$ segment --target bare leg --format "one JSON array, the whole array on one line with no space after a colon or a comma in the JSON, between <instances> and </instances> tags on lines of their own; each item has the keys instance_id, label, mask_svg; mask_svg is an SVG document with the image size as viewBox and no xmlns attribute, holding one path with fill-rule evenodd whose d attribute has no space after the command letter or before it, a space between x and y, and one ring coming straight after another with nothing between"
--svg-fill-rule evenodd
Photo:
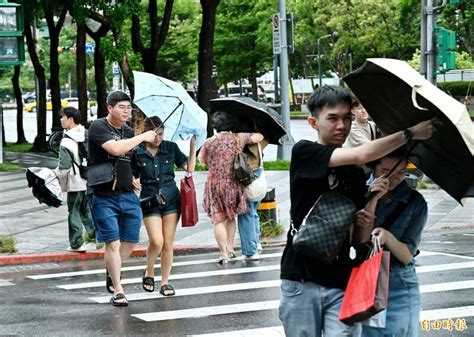
<instances>
[{"instance_id":1,"label":"bare leg","mask_svg":"<svg viewBox=\"0 0 474 337\"><path fill-rule=\"evenodd\" d=\"M214 227L214 234L219 247L220 252L220 256L225 259L228 259L227 247L227 234L226 227L224 222L220 222L222 223L215 224Z\"/></svg>"},{"instance_id":2,"label":"bare leg","mask_svg":"<svg viewBox=\"0 0 474 337\"><path fill-rule=\"evenodd\" d=\"M154 265L159 255L161 254L163 245L163 240L162 221L161 217L154 216L144 218L144 221L149 241L149 244L147 248L147 267L145 275L146 276L154 277ZM146 288L151 290L154 287L147 285L145 285Z\"/></svg>"},{"instance_id":3,"label":"bare leg","mask_svg":"<svg viewBox=\"0 0 474 337\"><path fill-rule=\"evenodd\" d=\"M125 292L122 287L120 277L122 261L129 257L131 253L136 245L135 243L127 242L112 241L106 243L105 248L104 260L105 260L106 267L112 280L114 287L114 294ZM123 303L127 303L127 299L121 299L116 302Z\"/></svg>"},{"instance_id":4,"label":"bare leg","mask_svg":"<svg viewBox=\"0 0 474 337\"><path fill-rule=\"evenodd\" d=\"M163 221L163 236L164 240L163 247L161 255L161 274L162 278L161 281L161 285L165 285L168 284L168 281L171 271L173 259L173 243L176 231L177 221L178 223L179 215L175 213L164 216Z\"/></svg>"},{"instance_id":5,"label":"bare leg","mask_svg":"<svg viewBox=\"0 0 474 337\"><path fill-rule=\"evenodd\" d=\"M229 252L234 251L234 242L236 230L236 223L235 218L231 219L227 219L226 222L227 243L227 251Z\"/></svg>"}]
</instances>

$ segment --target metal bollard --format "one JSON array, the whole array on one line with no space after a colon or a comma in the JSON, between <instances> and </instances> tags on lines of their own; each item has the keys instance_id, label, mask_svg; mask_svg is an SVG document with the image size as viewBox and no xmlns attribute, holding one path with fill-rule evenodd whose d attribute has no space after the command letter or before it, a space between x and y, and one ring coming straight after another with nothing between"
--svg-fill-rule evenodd
<instances>
[{"instance_id":1,"label":"metal bollard","mask_svg":"<svg viewBox=\"0 0 474 337\"><path fill-rule=\"evenodd\" d=\"M277 217L275 197L275 188L268 188L267 192L265 196L262 200L257 210L258 211L258 215L260 219L260 223L267 223L272 226L277 225Z\"/></svg>"}]
</instances>

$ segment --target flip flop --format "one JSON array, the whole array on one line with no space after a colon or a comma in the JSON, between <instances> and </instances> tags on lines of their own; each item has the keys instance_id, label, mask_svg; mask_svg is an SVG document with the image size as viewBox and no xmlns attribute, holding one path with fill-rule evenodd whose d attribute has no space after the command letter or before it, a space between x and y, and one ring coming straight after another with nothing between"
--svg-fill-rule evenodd
<instances>
[{"instance_id":1,"label":"flip flop","mask_svg":"<svg viewBox=\"0 0 474 337\"><path fill-rule=\"evenodd\" d=\"M128 301L124 294L119 292L115 294L111 297L110 302L114 306L128 306ZM120 302L118 301L122 300L125 299L125 302Z\"/></svg>"},{"instance_id":2,"label":"flip flop","mask_svg":"<svg viewBox=\"0 0 474 337\"><path fill-rule=\"evenodd\" d=\"M111 278L107 269L106 270L106 288L108 292L113 294L114 292L113 283Z\"/></svg>"},{"instance_id":3,"label":"flip flop","mask_svg":"<svg viewBox=\"0 0 474 337\"><path fill-rule=\"evenodd\" d=\"M146 274L146 269L143 273L142 282L142 287L145 291L150 292L154 292L155 288L155 284L154 277L145 276ZM144 286L151 286L152 288L150 289Z\"/></svg>"},{"instance_id":4,"label":"flip flop","mask_svg":"<svg viewBox=\"0 0 474 337\"><path fill-rule=\"evenodd\" d=\"M168 285L165 285L161 286L160 290L160 294L162 294L164 296L171 296L175 295L175 291L172 285L166 284Z\"/></svg>"}]
</instances>

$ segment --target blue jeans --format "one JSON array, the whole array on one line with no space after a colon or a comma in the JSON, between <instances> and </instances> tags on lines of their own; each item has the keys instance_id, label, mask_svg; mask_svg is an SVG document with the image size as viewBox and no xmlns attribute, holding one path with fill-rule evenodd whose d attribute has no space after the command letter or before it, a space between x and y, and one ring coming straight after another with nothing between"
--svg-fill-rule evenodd
<instances>
[{"instance_id":1,"label":"blue jeans","mask_svg":"<svg viewBox=\"0 0 474 337\"><path fill-rule=\"evenodd\" d=\"M97 240L101 242L122 241L135 243L139 243L139 235L142 219L142 213L137 195L133 192L110 196L105 196L93 194L91 198L91 209L94 220L96 224Z\"/></svg>"},{"instance_id":2,"label":"blue jeans","mask_svg":"<svg viewBox=\"0 0 474 337\"><path fill-rule=\"evenodd\" d=\"M260 224L259 217L257 213L257 209L261 201L254 202L246 200L250 210L244 214L238 215L238 226L242 251L242 255L250 256L258 253L258 245L260 241ZM263 171L263 168L259 168L253 171L254 179L259 178Z\"/></svg>"},{"instance_id":3,"label":"blue jeans","mask_svg":"<svg viewBox=\"0 0 474 337\"><path fill-rule=\"evenodd\" d=\"M353 337L360 336L361 330L360 324L356 324L352 326L346 325L338 319L339 312L344 293L343 289L327 288L311 282L300 282L281 279L281 298L279 310L279 318L283 323L286 336L299 337L321 337L323 332L325 337L334 337L349 336Z\"/></svg>"},{"instance_id":4,"label":"blue jeans","mask_svg":"<svg viewBox=\"0 0 474 337\"><path fill-rule=\"evenodd\" d=\"M362 336L367 337L387 336L406 337L415 337L419 336L420 327L420 298L419 285L413 262L405 267L396 268L390 270L389 283L389 295L385 329L363 326Z\"/></svg>"}]
</instances>

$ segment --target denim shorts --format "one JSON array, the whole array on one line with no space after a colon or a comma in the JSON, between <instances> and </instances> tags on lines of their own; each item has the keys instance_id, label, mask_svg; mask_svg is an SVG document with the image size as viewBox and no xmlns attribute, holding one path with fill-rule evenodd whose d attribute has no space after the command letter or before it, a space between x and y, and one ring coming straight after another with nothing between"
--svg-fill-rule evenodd
<instances>
[{"instance_id":1,"label":"denim shorts","mask_svg":"<svg viewBox=\"0 0 474 337\"><path fill-rule=\"evenodd\" d=\"M159 206L149 210L145 211L143 211L143 216L144 218L152 216L156 216L161 217L171 214L175 214L173 213L179 214L180 212L180 198L178 197L171 201L167 201L165 206Z\"/></svg>"},{"instance_id":2,"label":"denim shorts","mask_svg":"<svg viewBox=\"0 0 474 337\"><path fill-rule=\"evenodd\" d=\"M138 243L140 230L142 219L142 213L137 195L133 192L110 196L104 196L96 194L92 195L91 200L91 211L96 224L97 236L97 240L101 242L122 241L127 242Z\"/></svg>"}]
</instances>

